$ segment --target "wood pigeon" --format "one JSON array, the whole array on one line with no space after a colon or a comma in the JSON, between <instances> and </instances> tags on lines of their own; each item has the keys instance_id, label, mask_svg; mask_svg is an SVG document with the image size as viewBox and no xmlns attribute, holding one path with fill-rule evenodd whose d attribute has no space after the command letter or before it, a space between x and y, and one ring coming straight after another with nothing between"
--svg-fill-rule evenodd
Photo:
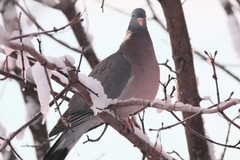
<instances>
[{"instance_id":1,"label":"wood pigeon","mask_svg":"<svg viewBox=\"0 0 240 160\"><path fill-rule=\"evenodd\" d=\"M152 42L147 28L145 11L141 8L137 8L132 12L129 26L125 37L117 52L111 55L99 63L92 71L89 76L95 78L100 81L108 98L115 98L123 100L131 98L139 98L149 100L153 100L157 93L159 85L159 80L160 76L159 67L155 54ZM71 127L66 127L61 120L57 124L50 133L49 137L63 132L59 138L44 157L44 160L63 160L71 149L77 142L84 133L102 124L103 122L99 116L95 116L89 106L76 94L70 100L69 107L63 115L63 117L69 117L70 119ZM123 120L127 118L130 115L141 109L136 106L133 107L117 109L116 113L119 118Z\"/></svg>"}]
</instances>

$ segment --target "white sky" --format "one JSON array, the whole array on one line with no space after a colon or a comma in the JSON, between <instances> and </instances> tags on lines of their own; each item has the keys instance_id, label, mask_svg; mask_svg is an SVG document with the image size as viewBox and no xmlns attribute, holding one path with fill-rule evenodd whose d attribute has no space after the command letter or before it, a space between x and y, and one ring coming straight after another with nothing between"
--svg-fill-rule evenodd
<instances>
[{"instance_id":1,"label":"white sky","mask_svg":"<svg viewBox=\"0 0 240 160\"><path fill-rule=\"evenodd\" d=\"M239 64L239 58L233 47L227 24L227 18L224 11L217 0L187 0L183 6L184 11L192 46L202 52L205 50L211 52L218 51L217 61L226 64ZM100 8L101 1L86 1L86 10L83 16L89 20L83 23L88 24L87 31L92 38L92 44L99 58L103 59L116 51L123 39L129 22L130 17L105 6L105 11L103 14ZM72 150L68 157L69 160L79 158L87 160L106 160L113 159L117 160L128 159L142 159L138 149L122 137L115 131L109 127L103 138L99 142L83 144L81 143L87 139L84 135L77 145ZM8 132L12 132L25 122L25 108L17 85L13 80L1 82L0 87L0 121L6 128ZM161 132L161 141L165 151L170 151L174 150L180 154L184 159L188 159L187 149L183 126L178 126ZM212 67L195 56L195 68L198 79L200 96L211 96L212 101L216 102L216 96L215 85L212 76ZM164 62L168 58L172 62L168 35L161 28L155 21L149 19L148 26L154 45L157 57L159 62ZM66 20L60 12L55 10L46 8L33 3L28 7L36 17L36 20L46 29L51 29L54 27L60 27L66 24ZM205 127L209 136L216 141L224 143L227 130L227 122L220 116L216 114L214 115L204 115ZM219 86L222 100L226 99L233 90L235 92L234 97L240 98L239 84L224 73L218 69ZM170 114L164 111L160 115L153 109L149 109L146 113L146 123L148 128L160 128L162 123L166 126L177 122ZM54 43L48 38L42 37L43 51L46 55L58 56L70 54L78 61L78 55L63 47L58 44ZM23 159L28 159L34 157L34 149L27 147L20 147L26 144L32 144L31 135L27 129L24 139L20 141L14 140L13 144ZM120 2L116 0L105 1L113 6L122 8L126 12L131 13L134 8L141 7L147 10L148 17L151 16L149 10L144 1L133 1L123 0ZM69 29L55 35L75 47L78 46L76 41L72 36L72 31ZM49 131L54 126L58 118L58 114L51 109L48 119L48 125ZM233 160L240 156L240 152L235 149L228 149L226 153L225 159ZM232 129L229 143L237 143L239 135L239 130ZM237 116L239 106L230 108L226 113L231 117ZM169 71L161 66L161 81L166 81ZM91 70L85 60L82 67L82 73L88 74ZM87 134L93 138L97 137L101 132L102 127ZM214 149L218 160L223 148L215 145ZM36 28L32 26L26 26L25 33L35 32ZM156 3L154 5L160 16L163 17L160 4ZM155 142L156 133L151 132L149 135L152 141ZM157 98L163 98L162 88L160 88ZM203 102L201 107L207 107L212 104L208 102ZM240 69L236 67L230 67L236 73ZM27 22L23 18L23 23ZM76 6L82 6L80 3ZM39 13L35 13L36 9Z\"/></svg>"}]
</instances>

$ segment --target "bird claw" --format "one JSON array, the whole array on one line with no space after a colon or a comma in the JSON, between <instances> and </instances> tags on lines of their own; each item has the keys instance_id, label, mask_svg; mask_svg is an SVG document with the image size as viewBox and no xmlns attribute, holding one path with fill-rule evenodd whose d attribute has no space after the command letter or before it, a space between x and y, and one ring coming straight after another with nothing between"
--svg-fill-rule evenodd
<instances>
[{"instance_id":1,"label":"bird claw","mask_svg":"<svg viewBox=\"0 0 240 160\"><path fill-rule=\"evenodd\" d=\"M123 131L124 129L124 132L129 132L134 133L135 129L134 130L135 126L138 127L139 127L136 121L133 117L129 118L131 117L128 117L123 120L124 127Z\"/></svg>"}]
</instances>

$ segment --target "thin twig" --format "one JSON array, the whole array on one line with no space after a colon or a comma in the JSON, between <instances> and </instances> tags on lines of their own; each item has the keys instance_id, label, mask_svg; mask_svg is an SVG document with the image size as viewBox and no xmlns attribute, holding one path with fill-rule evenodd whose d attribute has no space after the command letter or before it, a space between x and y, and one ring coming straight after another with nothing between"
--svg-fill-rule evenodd
<instances>
[{"instance_id":1,"label":"thin twig","mask_svg":"<svg viewBox=\"0 0 240 160\"><path fill-rule=\"evenodd\" d=\"M22 87L23 91L26 85L25 74L25 67L24 58L24 54L23 50L20 50L21 59L22 63L21 72L22 70L22 77L24 81L23 80L23 85L21 85L23 88ZM19 16L16 20L18 25L19 30L19 34L21 37L22 34L22 29L20 19L21 21L21 12L20 12ZM21 38L20 39L20 43L23 43L23 39Z\"/></svg>"},{"instance_id":2,"label":"thin twig","mask_svg":"<svg viewBox=\"0 0 240 160\"><path fill-rule=\"evenodd\" d=\"M215 65L216 67L215 60L217 55L217 51L216 50L213 56L212 54L207 52L208 51L204 51L206 55L207 55L210 60L213 70L213 78L215 82L216 91L218 104L220 103L220 96L219 87L217 75L216 69ZM219 113L229 122L239 129L240 129L240 126L234 122L221 110L219 110Z\"/></svg>"},{"instance_id":3,"label":"thin twig","mask_svg":"<svg viewBox=\"0 0 240 160\"><path fill-rule=\"evenodd\" d=\"M163 63L159 63L159 65L162 65L166 67L172 72L176 74L177 72L173 70L171 66L168 65L169 60L167 58L166 61Z\"/></svg>"},{"instance_id":4,"label":"thin twig","mask_svg":"<svg viewBox=\"0 0 240 160\"><path fill-rule=\"evenodd\" d=\"M25 14L37 27L38 28L43 31L44 31L43 27L41 27L41 25L34 19L32 15L25 10L17 1L14 1L14 2ZM45 35L51 38L60 44L73 51L77 52L81 54L80 50L76 48L74 48L70 46L62 41L59 40L52 35L48 33L45 34Z\"/></svg>"},{"instance_id":5,"label":"thin twig","mask_svg":"<svg viewBox=\"0 0 240 160\"><path fill-rule=\"evenodd\" d=\"M82 61L84 54L86 41L85 39L82 46L82 49L81 53L83 54L80 54L80 57L78 66L76 72L77 75L79 71L80 73L80 67L82 63Z\"/></svg>"},{"instance_id":6,"label":"thin twig","mask_svg":"<svg viewBox=\"0 0 240 160\"><path fill-rule=\"evenodd\" d=\"M88 142L96 142L100 140L102 138L106 131L108 126L106 123L104 129L98 138L94 139L89 138L88 134L87 136L87 140L82 143L84 144Z\"/></svg>"},{"instance_id":7,"label":"thin twig","mask_svg":"<svg viewBox=\"0 0 240 160\"><path fill-rule=\"evenodd\" d=\"M179 153L173 150L172 152L166 152L169 154L175 154L182 160L184 160L180 155Z\"/></svg>"},{"instance_id":8,"label":"thin twig","mask_svg":"<svg viewBox=\"0 0 240 160\"><path fill-rule=\"evenodd\" d=\"M4 143L0 146L0 152L2 152L5 147L6 149L6 147L17 134L19 133L31 124L36 120L42 116L42 114L43 113L39 112L29 120L23 125L21 127L11 134L10 135L9 137L4 139Z\"/></svg>"},{"instance_id":9,"label":"thin twig","mask_svg":"<svg viewBox=\"0 0 240 160\"><path fill-rule=\"evenodd\" d=\"M17 152L11 144L10 142L9 145L11 148L11 149L16 156L21 160L23 160L23 159Z\"/></svg>"},{"instance_id":10,"label":"thin twig","mask_svg":"<svg viewBox=\"0 0 240 160\"><path fill-rule=\"evenodd\" d=\"M159 131L169 129L178 125L186 122L186 121L191 119L200 114L202 112L198 112L182 120L177 122L177 123L171 125L165 126L167 127L162 127L158 129L151 129L150 127L149 131Z\"/></svg>"},{"instance_id":11,"label":"thin twig","mask_svg":"<svg viewBox=\"0 0 240 160\"><path fill-rule=\"evenodd\" d=\"M55 28L55 27L51 30L39 32L26 34L25 35L21 35L9 38L10 42L12 40L14 40L27 37L36 36L43 34L55 33L65 29L66 28L74 24L80 22L78 21L82 21L82 19L80 19L80 15L82 14L78 13L70 22L63 26L58 28Z\"/></svg>"},{"instance_id":12,"label":"thin twig","mask_svg":"<svg viewBox=\"0 0 240 160\"><path fill-rule=\"evenodd\" d=\"M144 121L145 115L145 110L142 111L142 117L139 112L138 114L138 117L141 123L143 134L146 134Z\"/></svg>"},{"instance_id":13,"label":"thin twig","mask_svg":"<svg viewBox=\"0 0 240 160\"><path fill-rule=\"evenodd\" d=\"M208 141L217 145L230 148L239 149L240 149L240 147L238 147L235 145L228 145L220 143L208 138L203 135L202 135L194 130L184 123L181 124L188 129L188 131L200 138L204 140ZM181 121L174 112L169 112L179 121Z\"/></svg>"},{"instance_id":14,"label":"thin twig","mask_svg":"<svg viewBox=\"0 0 240 160\"><path fill-rule=\"evenodd\" d=\"M228 130L225 142L226 146L228 143L229 138L230 134L230 131L232 124L233 123L229 123L228 126ZM227 147L225 146L221 155L221 160L224 160L225 152L226 154ZM232 121L236 121L234 120L239 119L239 116L235 117Z\"/></svg>"},{"instance_id":15,"label":"thin twig","mask_svg":"<svg viewBox=\"0 0 240 160\"><path fill-rule=\"evenodd\" d=\"M104 8L105 0L102 0L101 9L102 9L102 13L104 13Z\"/></svg>"},{"instance_id":16,"label":"thin twig","mask_svg":"<svg viewBox=\"0 0 240 160\"><path fill-rule=\"evenodd\" d=\"M220 103L220 95L218 81L216 69L215 59L217 54L217 51L214 52L214 55L211 55L213 54L206 52L208 51L204 51L204 52L208 57L210 60L212 66L213 72L213 76L212 76L215 82L216 91L217 95L217 103Z\"/></svg>"}]
</instances>

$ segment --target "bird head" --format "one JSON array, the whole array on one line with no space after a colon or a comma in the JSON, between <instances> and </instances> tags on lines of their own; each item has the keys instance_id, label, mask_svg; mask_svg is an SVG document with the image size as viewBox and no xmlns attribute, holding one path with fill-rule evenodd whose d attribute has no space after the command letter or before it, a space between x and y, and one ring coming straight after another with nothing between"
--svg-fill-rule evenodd
<instances>
[{"instance_id":1,"label":"bird head","mask_svg":"<svg viewBox=\"0 0 240 160\"><path fill-rule=\"evenodd\" d=\"M128 29L128 31L135 32L136 32L140 31L145 30L147 29L146 18L146 13L144 9L140 8L136 8L132 13L130 23Z\"/></svg>"}]
</instances>

